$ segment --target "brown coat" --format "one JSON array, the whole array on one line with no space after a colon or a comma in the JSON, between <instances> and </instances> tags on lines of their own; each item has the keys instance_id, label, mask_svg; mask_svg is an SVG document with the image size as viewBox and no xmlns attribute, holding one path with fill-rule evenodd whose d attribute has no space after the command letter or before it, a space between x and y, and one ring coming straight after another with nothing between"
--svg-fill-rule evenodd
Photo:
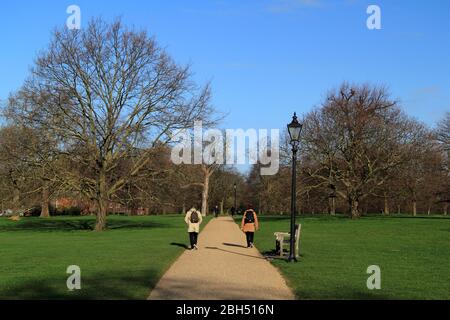
<instances>
[{"instance_id":1,"label":"brown coat","mask_svg":"<svg viewBox=\"0 0 450 320\"><path fill-rule=\"evenodd\" d=\"M259 223L257 215L253 210L248 210L253 212L255 222L253 223L245 223L245 212L242 219L241 228L243 232L255 232L259 230Z\"/></svg>"}]
</instances>

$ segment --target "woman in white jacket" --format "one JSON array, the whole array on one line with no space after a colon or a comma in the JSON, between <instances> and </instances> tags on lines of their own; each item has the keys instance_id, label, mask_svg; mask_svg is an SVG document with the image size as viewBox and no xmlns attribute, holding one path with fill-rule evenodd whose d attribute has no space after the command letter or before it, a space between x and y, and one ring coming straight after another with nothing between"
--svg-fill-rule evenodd
<instances>
[{"instance_id":1,"label":"woman in white jacket","mask_svg":"<svg viewBox=\"0 0 450 320\"><path fill-rule=\"evenodd\" d=\"M188 226L188 232L190 237L191 249L191 250L196 249L194 250L198 250L197 241L198 243L198 235L200 231L200 226L202 222L202 215L194 206L192 209L188 211L185 217L185 221Z\"/></svg>"}]
</instances>

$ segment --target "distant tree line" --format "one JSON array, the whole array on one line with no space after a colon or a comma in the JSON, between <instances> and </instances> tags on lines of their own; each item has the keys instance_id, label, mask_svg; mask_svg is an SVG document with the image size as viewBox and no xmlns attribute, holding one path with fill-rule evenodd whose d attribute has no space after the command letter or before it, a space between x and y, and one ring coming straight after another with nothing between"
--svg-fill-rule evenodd
<instances>
[{"instance_id":1,"label":"distant tree line","mask_svg":"<svg viewBox=\"0 0 450 320\"><path fill-rule=\"evenodd\" d=\"M384 88L343 85L338 91L330 93L324 104L304 116L302 140L298 162L298 192L299 214L347 214L354 218L370 213L395 214L447 214L450 197L449 158L449 131L450 113L433 129L407 116L395 102L390 101ZM225 165L174 165L170 160L171 150L170 144L158 144L142 150L137 149L119 161L108 179L108 185L126 178L126 184L109 197L105 205L107 213L121 213L134 214L144 207L147 214L182 213L194 205L207 214L216 206L224 213L229 213L234 204L234 186L236 182L238 209L252 203L263 214L288 214L290 210L291 151L286 135L282 144L280 172L273 176L260 176L261 165L254 165L246 176ZM22 124L11 123L0 130L0 153L1 197L4 208L22 209L40 207L42 217L48 217L55 201L62 198L79 199L80 207L87 202L92 204L80 212L86 214L96 214L99 209L95 198L83 191L86 180L95 179L96 172L77 159L89 157L80 145L75 153L58 152L54 148L59 144L48 132L31 128ZM146 153L145 164L137 175L126 177L142 153Z\"/></svg>"}]
</instances>

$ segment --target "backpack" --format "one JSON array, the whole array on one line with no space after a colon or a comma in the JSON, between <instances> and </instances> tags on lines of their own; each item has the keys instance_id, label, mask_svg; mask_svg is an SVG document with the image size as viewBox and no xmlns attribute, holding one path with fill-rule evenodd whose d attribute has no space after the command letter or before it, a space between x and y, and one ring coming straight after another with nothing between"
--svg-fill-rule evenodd
<instances>
[{"instance_id":1,"label":"backpack","mask_svg":"<svg viewBox=\"0 0 450 320\"><path fill-rule=\"evenodd\" d=\"M245 220L244 220L246 224L250 223L254 223L255 221L254 216L254 212L252 211L246 211L245 216Z\"/></svg>"},{"instance_id":2,"label":"backpack","mask_svg":"<svg viewBox=\"0 0 450 320\"><path fill-rule=\"evenodd\" d=\"M199 223L199 217L197 211L193 211L191 214L190 219L191 223Z\"/></svg>"}]
</instances>

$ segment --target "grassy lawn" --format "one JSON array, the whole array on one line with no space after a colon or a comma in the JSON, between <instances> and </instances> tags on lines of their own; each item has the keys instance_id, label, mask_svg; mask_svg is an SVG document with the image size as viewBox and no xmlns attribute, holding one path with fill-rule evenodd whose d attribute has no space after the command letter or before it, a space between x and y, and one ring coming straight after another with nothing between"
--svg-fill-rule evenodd
<instances>
[{"instance_id":1,"label":"grassy lawn","mask_svg":"<svg viewBox=\"0 0 450 320\"><path fill-rule=\"evenodd\" d=\"M37 218L24 218L19 223L0 218L0 299L145 299L162 275L183 251L188 242L185 226L181 216L160 216L156 217L108 217L109 230L103 234L90 231L95 222L93 217L54 218L45 221ZM369 217L356 221L340 217L301 217L302 231L301 258L298 264L289 264L282 260L272 261L282 272L299 299L450 299L450 219L439 217ZM256 235L256 244L263 253L274 250L274 231L288 231L289 217L260 217L262 230ZM79 265L82 272L82 290L69 292L66 286L67 275L66 270L69 265ZM369 275L365 272L370 265L380 265L382 274L382 290L369 291L365 285Z\"/></svg>"},{"instance_id":2,"label":"grassy lawn","mask_svg":"<svg viewBox=\"0 0 450 320\"><path fill-rule=\"evenodd\" d=\"M146 299L154 286L167 269L183 251L188 242L187 232L182 216L146 217L108 217L109 230L100 234L90 231L94 224L96 218L88 217L56 218L45 220L35 218L24 218L19 222L13 222L0 217L0 299ZM67 277L66 270L69 265L77 265L81 268L82 278L82 290L69 292L66 286Z\"/></svg>"},{"instance_id":3,"label":"grassy lawn","mask_svg":"<svg viewBox=\"0 0 450 320\"><path fill-rule=\"evenodd\" d=\"M366 217L356 221L341 217L301 217L302 229L301 258L298 264L290 264L282 260L274 260L273 264L277 266L288 281L289 285L294 289L298 299L450 299L450 220L442 217L378 217ZM275 248L274 231L289 231L289 219L277 217L261 217L261 230L256 236L256 245L263 252L269 252ZM366 282L369 276L366 272L369 265L378 265L381 269L381 290L367 290Z\"/></svg>"}]
</instances>

